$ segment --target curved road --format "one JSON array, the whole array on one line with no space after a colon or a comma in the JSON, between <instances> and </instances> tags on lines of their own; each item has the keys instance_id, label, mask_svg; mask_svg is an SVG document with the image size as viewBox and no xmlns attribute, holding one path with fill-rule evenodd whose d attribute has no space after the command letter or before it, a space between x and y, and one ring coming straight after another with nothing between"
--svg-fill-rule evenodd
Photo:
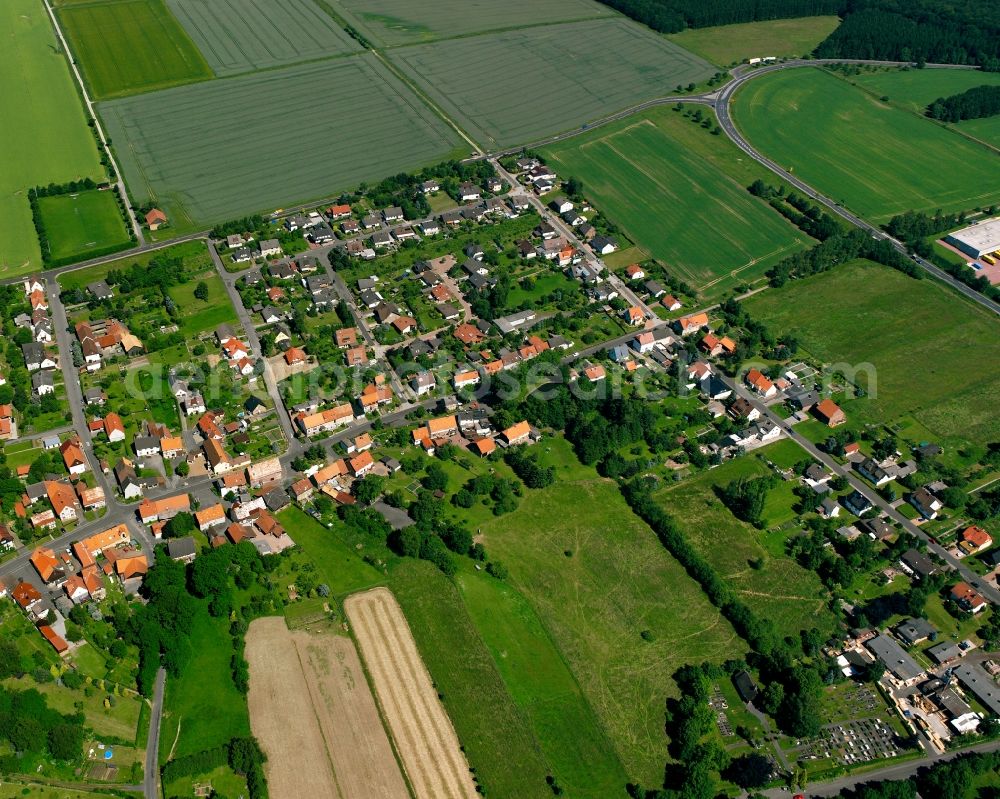
<instances>
[{"instance_id":1,"label":"curved road","mask_svg":"<svg viewBox=\"0 0 1000 799\"><path fill-rule=\"evenodd\" d=\"M747 71L737 71L733 80L726 84L719 93L714 104L721 128L726 134L745 154L793 186L843 219L869 233L874 238L888 241L898 251L938 279L948 284L957 291L996 314L1000 314L1000 304L991 300L924 259L909 253L905 245L880 229L857 216L823 195L773 161L756 151L740 132L733 121L730 106L734 94L744 84L756 77L781 70L815 65L818 61L790 61Z\"/></svg>"}]
</instances>

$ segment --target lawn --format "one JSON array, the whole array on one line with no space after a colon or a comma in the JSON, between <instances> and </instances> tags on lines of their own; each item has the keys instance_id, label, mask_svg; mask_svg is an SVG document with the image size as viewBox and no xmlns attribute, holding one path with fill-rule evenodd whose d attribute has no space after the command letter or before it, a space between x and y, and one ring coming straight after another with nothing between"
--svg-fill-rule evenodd
<instances>
[{"instance_id":1,"label":"lawn","mask_svg":"<svg viewBox=\"0 0 1000 799\"><path fill-rule=\"evenodd\" d=\"M793 19L774 20L701 28L690 28L667 37L679 45L720 66L728 66L755 57L803 56L812 52L818 44L828 37L838 25L840 20L835 16L818 16Z\"/></svg>"},{"instance_id":2,"label":"lawn","mask_svg":"<svg viewBox=\"0 0 1000 799\"><path fill-rule=\"evenodd\" d=\"M617 795L628 779L611 743L562 656L525 598L510 585L472 569L465 569L457 576L457 583L468 611L492 655L514 702L529 720L557 783L571 796L600 798Z\"/></svg>"},{"instance_id":3,"label":"lawn","mask_svg":"<svg viewBox=\"0 0 1000 799\"><path fill-rule=\"evenodd\" d=\"M557 468L556 484L545 489L527 492L516 512L500 517L488 517L481 523L483 542L489 554L509 567L511 585L523 594L572 672L631 780L649 783L662 779L666 740L663 732L665 699L677 691L670 676L681 664L738 657L746 646L645 524L631 513L613 482L599 478L592 468L581 466L563 439L548 439L534 448L543 461Z\"/></svg>"},{"instance_id":4,"label":"lawn","mask_svg":"<svg viewBox=\"0 0 1000 799\"><path fill-rule=\"evenodd\" d=\"M365 562L334 532L324 527L312 517L296 507L291 507L278 514L278 520L300 547L306 552L317 567L320 579L330 587L332 595L340 596L384 583L386 578L374 568Z\"/></svg>"},{"instance_id":5,"label":"lawn","mask_svg":"<svg viewBox=\"0 0 1000 799\"><path fill-rule=\"evenodd\" d=\"M590 0L507 0L503 4L488 0L437 0L432 3L415 4L409 0L328 0L343 17L370 40L381 46L409 44L515 27L540 25L613 15L612 9Z\"/></svg>"},{"instance_id":6,"label":"lawn","mask_svg":"<svg viewBox=\"0 0 1000 799\"><path fill-rule=\"evenodd\" d=\"M114 696L114 706L108 708L103 705L108 692L88 687L91 695L83 689L71 690L53 682L39 684L28 676L18 679L12 678L4 682L7 686L20 690L34 688L44 695L49 707L61 713L72 715L77 712L77 706L85 714L87 726L98 736L108 736L131 742L135 739L142 700L134 695Z\"/></svg>"},{"instance_id":7,"label":"lawn","mask_svg":"<svg viewBox=\"0 0 1000 799\"><path fill-rule=\"evenodd\" d=\"M206 244L202 241L190 241L155 250L126 256L118 260L93 266L61 272L58 277L58 285L63 291L86 287L90 283L104 279L110 271L126 269L134 264L145 266L155 258L166 256L184 259L184 271L193 271L201 267L209 267L212 262Z\"/></svg>"},{"instance_id":8,"label":"lawn","mask_svg":"<svg viewBox=\"0 0 1000 799\"><path fill-rule=\"evenodd\" d=\"M58 13L65 34L95 99L100 99L153 90L213 77L211 70L194 43L161 0L115 0L111 2L74 4L61 8Z\"/></svg>"},{"instance_id":9,"label":"lawn","mask_svg":"<svg viewBox=\"0 0 1000 799\"><path fill-rule=\"evenodd\" d=\"M755 147L827 196L877 223L907 210L961 210L1000 201L1000 161L990 151L930 121L884 103L825 71L810 68L781 71L756 79L738 92L733 110L736 123Z\"/></svg>"},{"instance_id":10,"label":"lawn","mask_svg":"<svg viewBox=\"0 0 1000 799\"><path fill-rule=\"evenodd\" d=\"M490 652L473 623L454 584L427 562L407 560L396 565L391 574L390 586L405 615L421 655L454 725L460 741L485 795L523 799L543 799L553 794L544 781L549 769L525 714L512 700Z\"/></svg>"},{"instance_id":11,"label":"lawn","mask_svg":"<svg viewBox=\"0 0 1000 799\"><path fill-rule=\"evenodd\" d=\"M488 149L532 142L546 136L575 129L646 100L669 93L676 85L700 82L713 74L710 64L634 22L618 17L506 31L482 36L459 38L387 51L387 57L407 74L424 92L477 141ZM530 101L524 93L530 85Z\"/></svg>"},{"instance_id":12,"label":"lawn","mask_svg":"<svg viewBox=\"0 0 1000 799\"><path fill-rule=\"evenodd\" d=\"M40 213L48 238L52 259L58 261L65 259L84 260L92 254L102 254L129 246L130 236L113 191L92 190L74 194L67 194L38 198L38 204Z\"/></svg>"},{"instance_id":13,"label":"lawn","mask_svg":"<svg viewBox=\"0 0 1000 799\"><path fill-rule=\"evenodd\" d=\"M678 523L687 539L758 617L771 619L779 633L794 634L803 629L818 627L826 632L832 629L835 619L825 606L823 588L815 574L804 569L791 559L764 546L764 533L735 518L716 495L714 489L740 477L758 477L771 473L758 459L742 458L734 460L682 483L659 490L655 499Z\"/></svg>"},{"instance_id":14,"label":"lawn","mask_svg":"<svg viewBox=\"0 0 1000 799\"><path fill-rule=\"evenodd\" d=\"M222 76L265 69L360 51L360 47L317 2L310 0L284 0L264 3L253 0L165 0L168 7L196 44L216 75ZM227 106L234 111L238 106Z\"/></svg>"},{"instance_id":15,"label":"lawn","mask_svg":"<svg viewBox=\"0 0 1000 799\"><path fill-rule=\"evenodd\" d=\"M959 70L947 69L878 70L851 77L858 85L880 96L888 96L891 103L923 115L927 106L937 99L960 93L978 86L1000 84L1000 73L971 70ZM1000 148L1000 115L979 119L967 120L954 124L951 128Z\"/></svg>"},{"instance_id":16,"label":"lawn","mask_svg":"<svg viewBox=\"0 0 1000 799\"><path fill-rule=\"evenodd\" d=\"M0 278L10 278L41 268L41 257L26 192L30 187L85 178L102 179L103 175L95 140L86 123L87 118L43 4L34 0L7 0L0 4L0 30L5 31L4 46L0 48L0 116L3 120L4 164L0 174Z\"/></svg>"},{"instance_id":17,"label":"lawn","mask_svg":"<svg viewBox=\"0 0 1000 799\"><path fill-rule=\"evenodd\" d=\"M704 293L714 294L736 282L759 277L770 265L812 241L762 201L749 194L745 188L757 178L768 176L746 159L725 137L715 136L673 109L657 108L543 150L543 154L561 175L580 179L589 198L633 239L677 276Z\"/></svg>"},{"instance_id":18,"label":"lawn","mask_svg":"<svg viewBox=\"0 0 1000 799\"><path fill-rule=\"evenodd\" d=\"M181 757L224 744L234 737L251 735L246 699L236 688L231 677L230 661L233 653L228 618L216 619L201 611L192 618L190 629L192 656L179 677L168 677L161 734L160 757L161 765L172 756Z\"/></svg>"},{"instance_id":19,"label":"lawn","mask_svg":"<svg viewBox=\"0 0 1000 799\"><path fill-rule=\"evenodd\" d=\"M369 54L190 85L100 104L100 109L117 150L122 170L136 202L155 201L169 215L175 232L202 228L226 219L327 196L371 180L436 162L456 153L457 135Z\"/></svg>"},{"instance_id":20,"label":"lawn","mask_svg":"<svg viewBox=\"0 0 1000 799\"><path fill-rule=\"evenodd\" d=\"M229 296L219 274L214 269L198 275L194 275L185 283L172 287L168 290L181 312L180 331L188 338L195 337L202 333L215 330L221 324L238 325L238 319ZM207 299L203 300L195 297L194 293L202 281L208 287Z\"/></svg>"},{"instance_id":21,"label":"lawn","mask_svg":"<svg viewBox=\"0 0 1000 799\"><path fill-rule=\"evenodd\" d=\"M1000 374L982 365L999 362L1000 356L1000 322L988 311L929 280L916 281L886 267L863 262L852 262L820 275L756 295L744 303L750 314L774 329L795 334L803 349L822 362L874 367L876 383L869 386L870 397L848 403L848 416L888 424L911 416L948 448L974 442L981 444L1000 439L1000 421L993 409L1000 387Z\"/></svg>"}]
</instances>

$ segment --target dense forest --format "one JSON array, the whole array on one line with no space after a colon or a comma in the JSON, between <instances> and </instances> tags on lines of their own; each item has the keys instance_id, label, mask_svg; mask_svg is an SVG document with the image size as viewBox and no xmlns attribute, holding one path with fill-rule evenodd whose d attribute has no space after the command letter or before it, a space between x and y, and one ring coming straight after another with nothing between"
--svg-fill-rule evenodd
<instances>
[{"instance_id":1,"label":"dense forest","mask_svg":"<svg viewBox=\"0 0 1000 799\"><path fill-rule=\"evenodd\" d=\"M988 70L1000 70L1000 4L986 0L601 0L606 4L658 31L671 33L690 28L827 14L838 14L844 21L816 50L818 57L977 64Z\"/></svg>"},{"instance_id":2,"label":"dense forest","mask_svg":"<svg viewBox=\"0 0 1000 799\"><path fill-rule=\"evenodd\" d=\"M982 85L948 97L940 98L929 105L927 113L931 118L950 122L994 116L1000 112L1000 85Z\"/></svg>"}]
</instances>

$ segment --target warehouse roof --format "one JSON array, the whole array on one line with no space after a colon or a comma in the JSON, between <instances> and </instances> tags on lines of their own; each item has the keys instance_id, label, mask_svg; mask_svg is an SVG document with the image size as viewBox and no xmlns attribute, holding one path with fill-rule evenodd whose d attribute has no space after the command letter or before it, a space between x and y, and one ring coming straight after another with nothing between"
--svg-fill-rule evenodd
<instances>
[{"instance_id":1,"label":"warehouse roof","mask_svg":"<svg viewBox=\"0 0 1000 799\"><path fill-rule=\"evenodd\" d=\"M980 222L950 234L948 238L955 241L960 242L982 253L988 253L1000 250L1000 217Z\"/></svg>"}]
</instances>

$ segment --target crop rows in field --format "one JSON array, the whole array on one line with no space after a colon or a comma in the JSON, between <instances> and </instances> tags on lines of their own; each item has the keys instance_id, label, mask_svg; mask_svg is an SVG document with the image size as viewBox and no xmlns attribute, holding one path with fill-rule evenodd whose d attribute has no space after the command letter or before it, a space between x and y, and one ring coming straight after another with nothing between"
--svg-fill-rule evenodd
<instances>
[{"instance_id":1,"label":"crop rows in field","mask_svg":"<svg viewBox=\"0 0 1000 799\"><path fill-rule=\"evenodd\" d=\"M328 195L366 181L431 163L452 153L458 137L370 55L315 63L177 88L102 104L101 109L135 201L157 201L177 224L206 225L232 217Z\"/></svg>"},{"instance_id":2,"label":"crop rows in field","mask_svg":"<svg viewBox=\"0 0 1000 799\"><path fill-rule=\"evenodd\" d=\"M894 215L908 211L963 210L992 204L1000 200L1000 161L994 153L934 123L887 104L832 75L813 68L782 71L759 78L738 92L734 108L735 121L748 140L758 149L827 196L876 222L885 222Z\"/></svg>"},{"instance_id":3,"label":"crop rows in field","mask_svg":"<svg viewBox=\"0 0 1000 799\"><path fill-rule=\"evenodd\" d=\"M336 55L358 52L361 48L314 0L282 0L278 2L262 0L167 0L169 7L194 41L217 75L226 75L279 66Z\"/></svg>"},{"instance_id":4,"label":"crop rows in field","mask_svg":"<svg viewBox=\"0 0 1000 799\"><path fill-rule=\"evenodd\" d=\"M637 242L679 277L700 290L707 291L718 279L733 274L744 280L759 274L758 264L769 263L805 246L810 240L762 202L752 197L741 183L671 133L698 137L698 144L721 151L732 146L726 140L703 132L671 110L655 109L598 131L562 142L544 151L559 174L575 176L583 182L590 198Z\"/></svg>"},{"instance_id":5,"label":"crop rows in field","mask_svg":"<svg viewBox=\"0 0 1000 799\"><path fill-rule=\"evenodd\" d=\"M197 48L161 0L117 0L119 1L69 5L60 9L59 18L94 97L105 98L211 78L213 73Z\"/></svg>"},{"instance_id":6,"label":"crop rows in field","mask_svg":"<svg viewBox=\"0 0 1000 799\"><path fill-rule=\"evenodd\" d=\"M672 91L676 85L702 81L714 71L707 62L628 20L617 18L544 26L394 49L387 55L479 143L489 148L525 143L570 129Z\"/></svg>"},{"instance_id":7,"label":"crop rows in field","mask_svg":"<svg viewBox=\"0 0 1000 799\"><path fill-rule=\"evenodd\" d=\"M411 0L333 0L340 14L371 41L381 46L395 46L515 27L562 22L612 15L611 9L591 0L506 0L502 3L495 0L437 0L433 2L415 3Z\"/></svg>"}]
</instances>

